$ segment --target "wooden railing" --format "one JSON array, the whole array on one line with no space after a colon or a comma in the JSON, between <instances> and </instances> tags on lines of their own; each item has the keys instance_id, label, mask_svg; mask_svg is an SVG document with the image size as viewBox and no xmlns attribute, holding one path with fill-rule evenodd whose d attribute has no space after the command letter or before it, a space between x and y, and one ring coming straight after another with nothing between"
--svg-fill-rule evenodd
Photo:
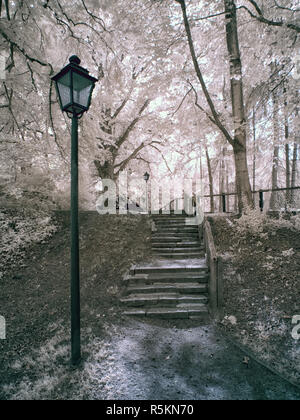
<instances>
[{"instance_id":1,"label":"wooden railing","mask_svg":"<svg viewBox=\"0 0 300 420\"><path fill-rule=\"evenodd\" d=\"M223 304L223 262L222 257L217 254L213 236L210 223L206 218L203 225L203 236L206 253L207 264L210 272L209 291L209 305L211 314L216 317L222 316Z\"/></svg>"}]
</instances>

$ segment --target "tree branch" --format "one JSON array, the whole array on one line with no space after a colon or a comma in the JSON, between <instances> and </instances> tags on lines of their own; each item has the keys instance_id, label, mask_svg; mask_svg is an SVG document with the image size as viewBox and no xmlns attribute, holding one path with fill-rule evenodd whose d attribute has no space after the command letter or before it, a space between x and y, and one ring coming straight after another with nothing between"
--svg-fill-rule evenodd
<instances>
[{"instance_id":1,"label":"tree branch","mask_svg":"<svg viewBox=\"0 0 300 420\"><path fill-rule=\"evenodd\" d=\"M58 140L54 125L52 111L52 93L53 81L51 80L50 84L48 101L49 107L49 116L52 132L53 130L54 140L56 145L61 156L61 157L66 164L67 162L63 149L60 145L58 141Z\"/></svg>"},{"instance_id":2,"label":"tree branch","mask_svg":"<svg viewBox=\"0 0 300 420\"><path fill-rule=\"evenodd\" d=\"M289 23L281 21L276 21L268 19L264 16L262 11L254 0L248 0L250 3L255 9L258 14L258 15L255 14L245 6L240 6L236 9L242 9L246 10L249 15L253 18L262 23L266 24L270 26L280 27L284 27L285 26L297 32L298 33L300 33L300 26L293 23Z\"/></svg>"},{"instance_id":3,"label":"tree branch","mask_svg":"<svg viewBox=\"0 0 300 420\"><path fill-rule=\"evenodd\" d=\"M190 83L192 82L188 82L191 86L191 91L192 89L195 95L195 106L203 112L214 125L216 125L216 121L214 119L204 108L199 105L198 100L198 94L196 90L192 84Z\"/></svg>"},{"instance_id":4,"label":"tree branch","mask_svg":"<svg viewBox=\"0 0 300 420\"><path fill-rule=\"evenodd\" d=\"M24 48L20 46L15 42L10 39L8 35L4 32L4 31L0 26L0 35L12 46L16 49L28 60L33 63L36 63L42 66L43 67L50 67L50 75L54 73L52 65L49 63L44 62L27 54Z\"/></svg>"},{"instance_id":5,"label":"tree branch","mask_svg":"<svg viewBox=\"0 0 300 420\"><path fill-rule=\"evenodd\" d=\"M10 94L8 90L5 82L3 82L4 87L6 96L8 101L8 109L14 121L21 136L23 141L25 141L24 135L13 112L12 107L13 89L11 89Z\"/></svg>"},{"instance_id":6,"label":"tree branch","mask_svg":"<svg viewBox=\"0 0 300 420\"><path fill-rule=\"evenodd\" d=\"M143 143L141 143L141 145L136 148L130 155L130 156L125 159L124 161L119 164L115 165L114 168L120 167L119 168L115 175L118 176L119 173L123 171L131 160L135 158L140 151L145 147L148 146Z\"/></svg>"},{"instance_id":7,"label":"tree branch","mask_svg":"<svg viewBox=\"0 0 300 420\"><path fill-rule=\"evenodd\" d=\"M121 147L122 145L127 139L130 133L134 128L140 119L142 114L147 107L149 106L151 100L147 99L139 111L138 115L129 125L124 132L118 139L116 143L116 147L117 149Z\"/></svg>"},{"instance_id":8,"label":"tree branch","mask_svg":"<svg viewBox=\"0 0 300 420\"><path fill-rule=\"evenodd\" d=\"M218 13L210 15L203 17L193 19L193 21L200 21L216 17L224 15L227 12L222 12Z\"/></svg>"},{"instance_id":9,"label":"tree branch","mask_svg":"<svg viewBox=\"0 0 300 420\"><path fill-rule=\"evenodd\" d=\"M110 32L111 31L107 31L104 21L100 18L95 15L91 12L89 11L86 5L84 0L81 0L82 3L87 14L96 22L98 22L104 31Z\"/></svg>"},{"instance_id":10,"label":"tree branch","mask_svg":"<svg viewBox=\"0 0 300 420\"><path fill-rule=\"evenodd\" d=\"M197 58L192 37L191 31L186 8L185 0L174 0L179 3L180 3L184 20L185 29L187 34L188 42L196 74L201 86L207 102L209 106L212 113L214 123L233 147L234 143L234 140L220 120L217 112L213 102L206 86Z\"/></svg>"},{"instance_id":11,"label":"tree branch","mask_svg":"<svg viewBox=\"0 0 300 420\"><path fill-rule=\"evenodd\" d=\"M274 2L277 8L284 10L287 10L294 14L295 13L300 11L300 9L294 9L277 4L279 3L275 0L274 1Z\"/></svg>"},{"instance_id":12,"label":"tree branch","mask_svg":"<svg viewBox=\"0 0 300 420\"><path fill-rule=\"evenodd\" d=\"M173 173L169 166L169 165L164 155L160 149L152 144L150 144L150 146L159 152L169 172L173 175Z\"/></svg>"},{"instance_id":13,"label":"tree branch","mask_svg":"<svg viewBox=\"0 0 300 420\"><path fill-rule=\"evenodd\" d=\"M172 115L171 117L175 117L174 116L179 110L183 104L185 100L192 90L192 87L185 95L179 105L175 111Z\"/></svg>"},{"instance_id":14,"label":"tree branch","mask_svg":"<svg viewBox=\"0 0 300 420\"><path fill-rule=\"evenodd\" d=\"M112 117L112 119L116 119L117 117L126 105L129 99L129 96L123 100L119 108L117 108L117 109Z\"/></svg>"}]
</instances>

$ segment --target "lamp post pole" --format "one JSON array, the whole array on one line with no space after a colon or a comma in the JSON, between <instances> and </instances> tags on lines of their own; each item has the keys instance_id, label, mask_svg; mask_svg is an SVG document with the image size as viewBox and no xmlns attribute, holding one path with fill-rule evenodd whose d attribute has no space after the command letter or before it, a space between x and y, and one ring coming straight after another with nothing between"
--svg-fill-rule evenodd
<instances>
[{"instance_id":1,"label":"lamp post pole","mask_svg":"<svg viewBox=\"0 0 300 420\"><path fill-rule=\"evenodd\" d=\"M73 114L72 119L71 142L71 361L73 365L78 364L81 358L80 339L80 276L79 272L80 268L79 263L79 232L78 209L78 116Z\"/></svg>"},{"instance_id":2,"label":"lamp post pole","mask_svg":"<svg viewBox=\"0 0 300 420\"><path fill-rule=\"evenodd\" d=\"M148 192L148 183L150 176L147 172L144 175L144 179L146 183L146 210L148 214L149 211L149 207Z\"/></svg>"},{"instance_id":3,"label":"lamp post pole","mask_svg":"<svg viewBox=\"0 0 300 420\"><path fill-rule=\"evenodd\" d=\"M79 237L78 202L78 120L90 107L92 95L97 79L89 75L89 71L80 66L81 61L76 55L69 58L69 64L62 69L58 74L51 78L55 83L61 109L64 112L72 119L71 138L71 285L70 289L71 295L71 363L76 366L81 360L80 332L80 290Z\"/></svg>"},{"instance_id":4,"label":"lamp post pole","mask_svg":"<svg viewBox=\"0 0 300 420\"><path fill-rule=\"evenodd\" d=\"M148 181L146 181L146 209L147 213L149 212L149 208L148 197Z\"/></svg>"}]
</instances>

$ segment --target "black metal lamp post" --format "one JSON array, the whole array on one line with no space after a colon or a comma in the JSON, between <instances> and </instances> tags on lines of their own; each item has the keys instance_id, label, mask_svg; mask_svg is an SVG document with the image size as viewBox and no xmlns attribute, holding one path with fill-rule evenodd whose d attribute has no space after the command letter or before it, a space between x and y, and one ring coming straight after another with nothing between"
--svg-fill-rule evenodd
<instances>
[{"instance_id":1,"label":"black metal lamp post","mask_svg":"<svg viewBox=\"0 0 300 420\"><path fill-rule=\"evenodd\" d=\"M78 120L90 107L92 95L97 79L89 75L88 71L80 66L80 60L77 56L73 56L69 59L70 63L65 67L55 76L52 79L55 83L60 105L62 111L67 113L68 117L72 119L71 144L71 361L74 365L78 364L81 358L80 339L80 287L79 264L79 233L78 210Z\"/></svg>"},{"instance_id":2,"label":"black metal lamp post","mask_svg":"<svg viewBox=\"0 0 300 420\"><path fill-rule=\"evenodd\" d=\"M148 182L150 178L150 176L148 172L146 172L143 177L146 182L146 209L148 213L149 210L148 195Z\"/></svg>"}]
</instances>

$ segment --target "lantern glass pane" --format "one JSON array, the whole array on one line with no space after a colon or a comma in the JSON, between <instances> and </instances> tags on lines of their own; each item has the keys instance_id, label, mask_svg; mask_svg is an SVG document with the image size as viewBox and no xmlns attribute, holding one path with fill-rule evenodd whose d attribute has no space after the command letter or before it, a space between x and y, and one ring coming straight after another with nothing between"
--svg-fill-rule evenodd
<instances>
[{"instance_id":1,"label":"lantern glass pane","mask_svg":"<svg viewBox=\"0 0 300 420\"><path fill-rule=\"evenodd\" d=\"M77 104L83 106L84 108L88 108L90 99L91 91L92 91L93 83L92 81L79 74L75 73L73 73L73 94L74 104Z\"/></svg>"},{"instance_id":2,"label":"lantern glass pane","mask_svg":"<svg viewBox=\"0 0 300 420\"><path fill-rule=\"evenodd\" d=\"M57 86L61 102L63 108L67 106L67 105L71 103L71 81L70 72L66 74L57 81Z\"/></svg>"}]
</instances>

